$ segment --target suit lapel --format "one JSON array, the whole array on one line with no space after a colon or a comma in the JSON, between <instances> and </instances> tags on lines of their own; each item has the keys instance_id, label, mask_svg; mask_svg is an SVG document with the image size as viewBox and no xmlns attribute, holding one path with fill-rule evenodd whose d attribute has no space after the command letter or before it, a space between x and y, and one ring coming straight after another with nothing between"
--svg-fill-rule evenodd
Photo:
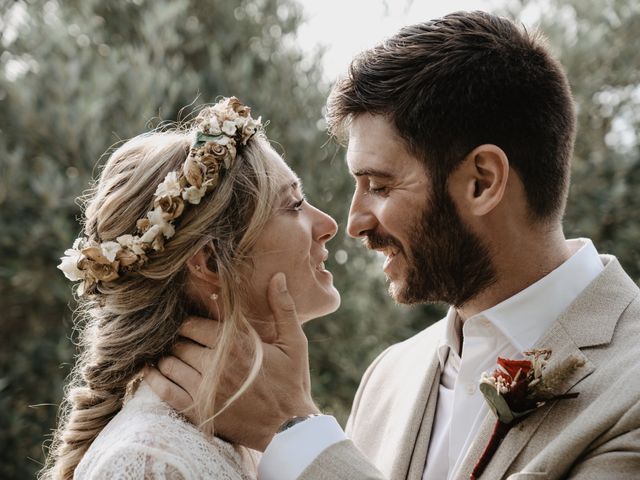
<instances>
[{"instance_id":1,"label":"suit lapel","mask_svg":"<svg viewBox=\"0 0 640 480\"><path fill-rule=\"evenodd\" d=\"M430 370L435 370L436 374L430 382L430 390L428 394L428 400L423 412L421 421L416 417L414 421L420 421L420 425L414 445L410 461L408 473L406 477L409 480L420 480L423 476L431 435L433 424L435 418L441 372L438 357L434 355L433 363Z\"/></svg>"},{"instance_id":2,"label":"suit lapel","mask_svg":"<svg viewBox=\"0 0 640 480\"><path fill-rule=\"evenodd\" d=\"M437 400L437 387L440 377L437 349L443 334L444 322L440 321L405 342L401 348L393 347L378 357L365 374L355 399L350 419L347 425L347 434L364 454L371 459L386 478L406 480L411 465L422 456L422 463L426 458L426 446L431 428L423 425L426 411L434 411Z\"/></svg>"},{"instance_id":3,"label":"suit lapel","mask_svg":"<svg viewBox=\"0 0 640 480\"><path fill-rule=\"evenodd\" d=\"M403 394L407 402L407 408L402 418L394 417L391 435L391 441L395 436L397 440L394 445L389 445L389 451L394 453L394 464L391 470L391 478L417 480L423 475L416 476L417 468L420 464L423 472L429 439L437 401L438 386L440 378L440 369L437 355L433 354L429 362L427 370L421 382L406 382ZM397 452L404 452L404 455L396 455ZM397 432L397 436L392 433Z\"/></svg>"},{"instance_id":4,"label":"suit lapel","mask_svg":"<svg viewBox=\"0 0 640 480\"><path fill-rule=\"evenodd\" d=\"M575 387L574 391L580 392L579 382L595 370L595 365L582 353L581 348L605 344L610 342L616 325L623 311L637 294L637 288L633 281L628 277L614 257L601 256L606 268L558 319L536 344L535 348L551 348L552 354L547 371L553 370L556 365L563 363L572 356L582 361L583 365L566 378L557 394L563 394ZM528 417L509 432L482 476L483 479L501 479L521 451L538 429L557 402L549 402ZM496 420L490 412L485 418L459 470L454 476L455 480L468 479L475 464L488 442Z\"/></svg>"}]
</instances>

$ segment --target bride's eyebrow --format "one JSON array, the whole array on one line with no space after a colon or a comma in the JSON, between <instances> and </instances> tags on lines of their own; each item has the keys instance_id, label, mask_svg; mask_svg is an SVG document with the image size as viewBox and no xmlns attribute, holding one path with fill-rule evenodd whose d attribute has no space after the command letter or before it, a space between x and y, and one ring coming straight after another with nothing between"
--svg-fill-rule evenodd
<instances>
[{"instance_id":1,"label":"bride's eyebrow","mask_svg":"<svg viewBox=\"0 0 640 480\"><path fill-rule=\"evenodd\" d=\"M279 193L280 197L289 191L300 191L300 193L304 195L302 185L299 179L297 179L292 182L288 184L283 185L280 189Z\"/></svg>"}]
</instances>

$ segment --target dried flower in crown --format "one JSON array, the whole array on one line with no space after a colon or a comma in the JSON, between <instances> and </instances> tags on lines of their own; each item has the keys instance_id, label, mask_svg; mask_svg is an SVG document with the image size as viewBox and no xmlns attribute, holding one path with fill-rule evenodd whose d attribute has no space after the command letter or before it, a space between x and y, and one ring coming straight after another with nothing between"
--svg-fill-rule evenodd
<instances>
[{"instance_id":1,"label":"dried flower in crown","mask_svg":"<svg viewBox=\"0 0 640 480\"><path fill-rule=\"evenodd\" d=\"M216 188L224 171L231 168L237 156L237 151L251 139L262 126L261 117L255 119L251 117L249 107L243 104L235 97L223 98L216 104L201 111L194 121L197 126L194 141L181 171L169 172L154 193L153 209L136 222L136 234L123 235L112 241L98 243L82 237L75 240L72 249L67 249L58 267L70 281L82 281L77 294L82 295L99 282L110 282L119 278L122 274L140 267L147 262L149 253L163 251L165 242L175 235L174 221L181 216L188 205L199 204L204 195Z\"/></svg>"}]
</instances>

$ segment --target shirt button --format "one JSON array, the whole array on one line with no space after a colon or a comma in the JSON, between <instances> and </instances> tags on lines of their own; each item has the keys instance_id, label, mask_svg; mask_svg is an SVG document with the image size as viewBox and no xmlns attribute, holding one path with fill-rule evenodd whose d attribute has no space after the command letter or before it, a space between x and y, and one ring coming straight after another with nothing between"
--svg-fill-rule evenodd
<instances>
[{"instance_id":1,"label":"shirt button","mask_svg":"<svg viewBox=\"0 0 640 480\"><path fill-rule=\"evenodd\" d=\"M476 384L472 383L467 383L465 389L468 395L473 395L476 391L477 387Z\"/></svg>"}]
</instances>

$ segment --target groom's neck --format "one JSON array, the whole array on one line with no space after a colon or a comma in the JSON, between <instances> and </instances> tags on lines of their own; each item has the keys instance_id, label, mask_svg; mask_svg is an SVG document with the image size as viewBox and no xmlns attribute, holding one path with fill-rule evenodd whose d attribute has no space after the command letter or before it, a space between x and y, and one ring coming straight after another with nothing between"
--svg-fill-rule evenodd
<instances>
[{"instance_id":1,"label":"groom's neck","mask_svg":"<svg viewBox=\"0 0 640 480\"><path fill-rule=\"evenodd\" d=\"M458 314L463 321L506 300L544 277L563 263L573 254L566 241L560 225L550 231L534 232L530 235L514 235L510 238L492 242L493 262L497 281L464 305L457 308Z\"/></svg>"}]
</instances>

